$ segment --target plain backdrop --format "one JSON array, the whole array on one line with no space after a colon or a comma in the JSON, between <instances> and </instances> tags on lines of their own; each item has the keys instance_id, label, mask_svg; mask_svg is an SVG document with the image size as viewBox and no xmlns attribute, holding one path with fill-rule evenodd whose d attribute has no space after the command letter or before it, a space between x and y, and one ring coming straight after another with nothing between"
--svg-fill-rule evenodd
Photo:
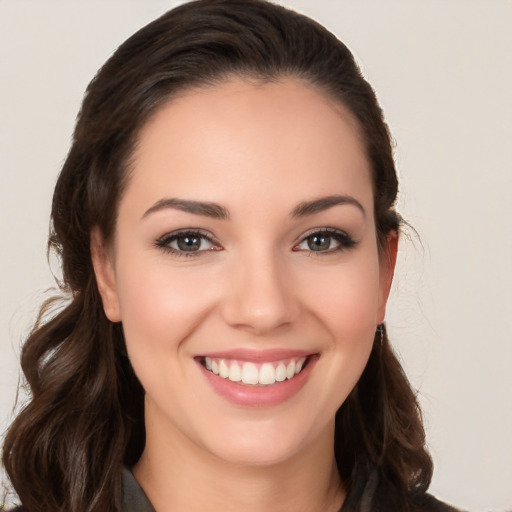
<instances>
[{"instance_id":1,"label":"plain backdrop","mask_svg":"<svg viewBox=\"0 0 512 512\"><path fill-rule=\"evenodd\" d=\"M402 240L397 273L388 316L390 335L414 386L418 389L435 466L432 493L467 510L481 511L512 509L512 177L512 2L505 0L285 0L281 3L308 14L328 27L353 50L364 72L376 90L396 143L396 157L401 179L400 211L421 235L419 240L411 231ZM48 287L54 284L44 256L52 190L66 152L84 89L98 68L127 36L175 4L169 0L0 0L0 351L0 426L3 430L9 421L19 376L18 351Z\"/></svg>"}]
</instances>

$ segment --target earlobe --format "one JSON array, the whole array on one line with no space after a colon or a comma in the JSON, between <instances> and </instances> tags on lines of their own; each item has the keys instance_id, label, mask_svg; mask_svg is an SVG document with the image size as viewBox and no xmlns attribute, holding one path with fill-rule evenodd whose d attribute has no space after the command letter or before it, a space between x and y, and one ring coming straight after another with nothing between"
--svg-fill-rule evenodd
<instances>
[{"instance_id":1,"label":"earlobe","mask_svg":"<svg viewBox=\"0 0 512 512\"><path fill-rule=\"evenodd\" d=\"M380 259L380 263L379 288L380 286L379 306L377 320L378 325L384 322L387 302L391 287L396 263L399 237L398 232L393 230L387 235L386 246L383 250Z\"/></svg>"},{"instance_id":2,"label":"earlobe","mask_svg":"<svg viewBox=\"0 0 512 512\"><path fill-rule=\"evenodd\" d=\"M114 267L111 255L104 244L102 235L97 228L94 228L91 234L91 257L99 293L101 297L104 311L108 319L113 322L117 322L121 321L120 309L117 291Z\"/></svg>"}]
</instances>

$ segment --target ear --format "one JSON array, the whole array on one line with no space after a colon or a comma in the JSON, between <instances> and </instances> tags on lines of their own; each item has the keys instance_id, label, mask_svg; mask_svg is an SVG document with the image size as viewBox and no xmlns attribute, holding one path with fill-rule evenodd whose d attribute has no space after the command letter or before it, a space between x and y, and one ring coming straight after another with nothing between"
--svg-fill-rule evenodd
<instances>
[{"instance_id":1,"label":"ear","mask_svg":"<svg viewBox=\"0 0 512 512\"><path fill-rule=\"evenodd\" d=\"M392 283L397 256L399 235L397 231L393 230L387 235L386 246L383 250L380 257L379 289L379 306L377 315L378 325L384 322L386 306Z\"/></svg>"},{"instance_id":2,"label":"ear","mask_svg":"<svg viewBox=\"0 0 512 512\"><path fill-rule=\"evenodd\" d=\"M94 228L91 233L91 257L99 293L101 297L104 311L108 319L113 322L117 322L121 321L120 309L117 291L115 271L111 251L106 248L101 234L98 228Z\"/></svg>"}]
</instances>

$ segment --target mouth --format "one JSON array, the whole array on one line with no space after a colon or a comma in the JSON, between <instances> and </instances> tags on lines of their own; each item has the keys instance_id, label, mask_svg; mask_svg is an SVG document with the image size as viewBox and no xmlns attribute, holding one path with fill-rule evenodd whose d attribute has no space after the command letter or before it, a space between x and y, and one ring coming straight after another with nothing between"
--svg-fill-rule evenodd
<instances>
[{"instance_id":1,"label":"mouth","mask_svg":"<svg viewBox=\"0 0 512 512\"><path fill-rule=\"evenodd\" d=\"M266 387L294 379L298 375L307 367L310 361L314 356L310 355L308 356L294 357L273 361L260 361L256 362L225 358L204 356L197 358L198 362L209 372L221 378L241 385L259 387Z\"/></svg>"},{"instance_id":2,"label":"mouth","mask_svg":"<svg viewBox=\"0 0 512 512\"><path fill-rule=\"evenodd\" d=\"M307 383L320 356L318 353L302 350L274 349L270 350L256 350L235 349L227 351L199 355L194 358L209 385L218 395L239 407L259 408L276 406L292 399Z\"/></svg>"}]
</instances>

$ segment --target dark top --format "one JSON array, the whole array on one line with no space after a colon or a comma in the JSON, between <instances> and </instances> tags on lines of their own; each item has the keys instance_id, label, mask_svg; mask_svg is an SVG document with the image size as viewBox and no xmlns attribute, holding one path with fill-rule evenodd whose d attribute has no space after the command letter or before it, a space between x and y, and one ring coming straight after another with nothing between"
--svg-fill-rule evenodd
<instances>
[{"instance_id":1,"label":"dark top","mask_svg":"<svg viewBox=\"0 0 512 512\"><path fill-rule=\"evenodd\" d=\"M340 511L341 512L399 512L388 499L383 498L379 491L378 478L375 472L369 479L361 493L354 489L350 490ZM123 469L123 507L122 512L156 512L142 489L134 477L131 471ZM445 504L428 494L418 501L416 507L407 512L457 512L457 510Z\"/></svg>"},{"instance_id":2,"label":"dark top","mask_svg":"<svg viewBox=\"0 0 512 512\"><path fill-rule=\"evenodd\" d=\"M429 494L425 494L420 498L416 500L416 504L406 511L398 509L389 496L378 484L378 479L375 472L370 478L362 490L362 492L354 488L350 490L340 511L338 512L459 512L458 510L438 500ZM124 468L122 478L122 512L156 512L147 497L130 470ZM10 512L23 512L23 507L17 507Z\"/></svg>"}]
</instances>

